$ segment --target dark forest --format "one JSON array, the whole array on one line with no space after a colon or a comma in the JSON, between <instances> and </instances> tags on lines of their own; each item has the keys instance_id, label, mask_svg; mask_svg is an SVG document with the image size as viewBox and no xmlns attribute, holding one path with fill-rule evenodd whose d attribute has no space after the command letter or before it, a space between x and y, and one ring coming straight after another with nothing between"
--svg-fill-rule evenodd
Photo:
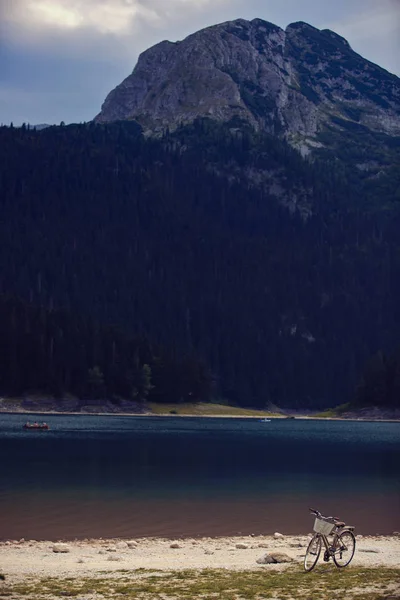
<instances>
[{"instance_id":1,"label":"dark forest","mask_svg":"<svg viewBox=\"0 0 400 600\"><path fill-rule=\"evenodd\" d=\"M394 172L378 185L356 176L351 165L323 157L312 161L304 159L284 142L237 126L202 121L156 138L145 138L136 122L62 126L43 129L0 127L0 195L1 209L0 294L0 394L44 392L60 397L68 392L81 397L103 397L176 402L221 397L233 404L262 408L271 403L294 408L319 408L351 401L395 405L399 404L399 364L394 357L400 341L400 221L398 175ZM367 382L382 380L382 369L392 382L390 391L365 392ZM273 173L283 191L281 199L272 193L259 173ZM371 356L393 356L380 362L381 367L371 366Z\"/></svg>"}]
</instances>

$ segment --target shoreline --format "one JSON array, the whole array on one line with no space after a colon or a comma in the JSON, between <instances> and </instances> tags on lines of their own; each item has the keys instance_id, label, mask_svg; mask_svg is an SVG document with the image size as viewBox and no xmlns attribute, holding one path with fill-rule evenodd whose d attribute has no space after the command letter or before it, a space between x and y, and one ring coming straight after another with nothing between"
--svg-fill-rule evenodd
<instances>
[{"instance_id":1,"label":"shoreline","mask_svg":"<svg viewBox=\"0 0 400 600\"><path fill-rule=\"evenodd\" d=\"M129 539L119 538L64 541L9 540L0 542L0 557L1 573L19 579L29 576L52 576L63 577L91 575L98 573L114 573L123 569L150 569L162 571L192 569L213 569L248 570L266 568L256 561L267 553L284 553L290 560L281 564L273 565L273 568L285 568L289 565L301 564L310 538L312 534L291 536L277 533L272 536L245 536L182 538L143 538ZM400 534L384 536L356 536L356 551L352 565L358 567L398 567L400 563Z\"/></svg>"},{"instance_id":2,"label":"shoreline","mask_svg":"<svg viewBox=\"0 0 400 600\"><path fill-rule=\"evenodd\" d=\"M217 600L228 600L234 598L255 598L296 600L338 598L344 597L348 600L387 598L399 599L400 589L400 536L357 537L355 556L348 568L338 570L331 560L327 563L320 557L313 574L305 573L303 564L309 536L283 536L276 532L273 536L251 536L243 537L174 539L159 538L126 540L119 538L106 540L96 539L65 543L26 541L0 543L0 595L17 600L30 600L37 598L56 600L61 597L73 597L82 600L112 600L116 598L151 600L158 598L174 600L193 598L213 598Z\"/></svg>"},{"instance_id":3,"label":"shoreline","mask_svg":"<svg viewBox=\"0 0 400 600\"><path fill-rule=\"evenodd\" d=\"M335 406L337 408L312 410L307 409L281 408L272 404L262 409L234 406L219 401L207 402L159 403L149 402L129 402L122 399L118 405L106 399L88 400L82 400L67 397L57 400L52 397L36 396L30 397L0 397L0 414L43 415L55 416L60 415L109 417L107 416L128 417L148 417L213 418L236 419L255 419L260 421L285 420L352 421L375 422L400 422L400 409L387 409L372 406L357 409L352 409L346 405Z\"/></svg>"},{"instance_id":4,"label":"shoreline","mask_svg":"<svg viewBox=\"0 0 400 600\"><path fill-rule=\"evenodd\" d=\"M0 415L18 415L79 416L85 417L89 416L98 417L137 417L144 418L148 417L153 418L180 418L203 419L212 418L219 419L249 419L261 421L265 419L272 420L298 420L331 421L369 422L386 423L400 423L400 418L393 418L353 417L320 417L308 415L295 415L297 416L276 415L259 416L251 415L213 414L159 414L148 412L144 413L124 412L70 411L48 411L27 409L11 410L5 410L0 407Z\"/></svg>"}]
</instances>

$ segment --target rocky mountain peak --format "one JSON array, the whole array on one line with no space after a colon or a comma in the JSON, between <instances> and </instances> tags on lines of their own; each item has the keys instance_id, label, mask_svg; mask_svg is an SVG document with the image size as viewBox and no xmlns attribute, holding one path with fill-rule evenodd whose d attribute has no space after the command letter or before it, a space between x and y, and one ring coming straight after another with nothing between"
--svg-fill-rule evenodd
<instances>
[{"instance_id":1,"label":"rocky mountain peak","mask_svg":"<svg viewBox=\"0 0 400 600\"><path fill-rule=\"evenodd\" d=\"M356 54L344 38L329 29L320 30L304 22L291 23L285 30L262 19L247 20L237 19L203 29L178 42L163 41L142 53L132 73L108 95L96 120L102 122L129 119L136 119L148 133L156 133L166 128L173 129L181 124L189 123L198 117L208 117L222 122L237 118L252 125L256 129L284 137L304 153L324 144L321 136L327 129L346 127L349 122L372 131L393 135L400 135L400 83L398 78Z\"/></svg>"},{"instance_id":2,"label":"rocky mountain peak","mask_svg":"<svg viewBox=\"0 0 400 600\"><path fill-rule=\"evenodd\" d=\"M344 46L351 51L351 47L348 41L343 37L329 29L323 29L325 30L321 30L321 33L325 35L330 37L332 41L336 42L336 43Z\"/></svg>"}]
</instances>

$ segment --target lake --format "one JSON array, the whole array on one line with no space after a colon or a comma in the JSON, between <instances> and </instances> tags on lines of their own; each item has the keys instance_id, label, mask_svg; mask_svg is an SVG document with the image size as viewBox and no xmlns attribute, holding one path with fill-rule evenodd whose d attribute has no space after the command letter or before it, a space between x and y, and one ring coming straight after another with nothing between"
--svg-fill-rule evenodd
<instances>
[{"instance_id":1,"label":"lake","mask_svg":"<svg viewBox=\"0 0 400 600\"><path fill-rule=\"evenodd\" d=\"M308 512L309 507L340 517L364 534L387 534L400 529L400 423L298 420L274 420L264 423L254 419L158 417L40 415L0 414L0 442L2 478L0 484L0 539L58 539L160 536L168 537L270 534L276 531L289 534L308 533L312 528L313 521ZM36 420L49 423L50 431L25 431L22 427L26 420Z\"/></svg>"}]
</instances>

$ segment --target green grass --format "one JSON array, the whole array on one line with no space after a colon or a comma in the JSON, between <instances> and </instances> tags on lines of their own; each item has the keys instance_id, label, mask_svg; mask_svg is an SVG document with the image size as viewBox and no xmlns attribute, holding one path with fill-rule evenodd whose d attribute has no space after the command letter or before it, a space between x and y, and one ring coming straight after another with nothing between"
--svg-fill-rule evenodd
<instances>
[{"instance_id":1,"label":"green grass","mask_svg":"<svg viewBox=\"0 0 400 600\"><path fill-rule=\"evenodd\" d=\"M343 413L350 410L350 405L351 404L347 403L338 406L334 408L330 408L323 411L319 413L314 415L315 418L340 418Z\"/></svg>"},{"instance_id":2,"label":"green grass","mask_svg":"<svg viewBox=\"0 0 400 600\"><path fill-rule=\"evenodd\" d=\"M337 410L333 409L330 408L314 415L313 414L314 418L338 418L340 415L335 411Z\"/></svg>"},{"instance_id":3,"label":"green grass","mask_svg":"<svg viewBox=\"0 0 400 600\"><path fill-rule=\"evenodd\" d=\"M260 568L255 571L232 571L219 569L191 570L164 572L140 569L136 571L117 573L113 575L72 579L46 578L38 580L28 579L22 583L0 587L0 597L9 597L15 600L51 600L66 597L73 598L91 596L112 600L131 599L152 600L158 598L165 600L187 600L195 598L205 600L259 600L264 599L301 600L329 600L342 597L348 600L382 600L389 595L400 591L400 569L390 568L351 568L339 570L332 565L320 565L311 573L305 573L299 566L281 571L271 570L271 567Z\"/></svg>"},{"instance_id":4,"label":"green grass","mask_svg":"<svg viewBox=\"0 0 400 600\"><path fill-rule=\"evenodd\" d=\"M262 417L281 416L276 414L265 411L234 407L227 405L212 403L203 403L164 404L150 403L147 405L153 414L158 415L167 415L196 416L234 416L243 417L247 416L264 418Z\"/></svg>"},{"instance_id":5,"label":"green grass","mask_svg":"<svg viewBox=\"0 0 400 600\"><path fill-rule=\"evenodd\" d=\"M212 403L172 403L168 404L149 402L147 407L151 414L158 415L202 416L212 416L260 417L258 418L280 416L279 414L261 410L249 409L231 406L216 402ZM8 408L21 407L23 400L15 398L4 398L2 402L3 408ZM53 410L57 410L56 402ZM32 395L31 400L36 399ZM99 404L99 409L102 407Z\"/></svg>"}]
</instances>

